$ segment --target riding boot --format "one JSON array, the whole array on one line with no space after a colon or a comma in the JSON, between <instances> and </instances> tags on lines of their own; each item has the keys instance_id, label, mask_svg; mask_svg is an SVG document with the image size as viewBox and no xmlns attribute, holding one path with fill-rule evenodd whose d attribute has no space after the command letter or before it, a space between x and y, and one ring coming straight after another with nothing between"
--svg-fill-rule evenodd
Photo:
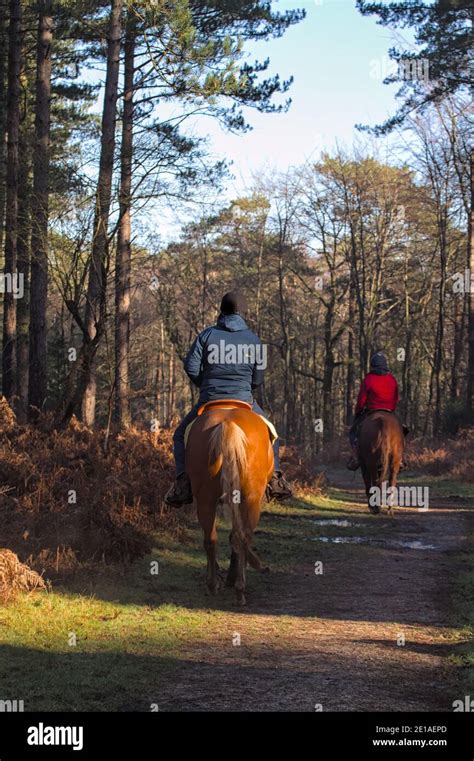
<instances>
[{"instance_id":1,"label":"riding boot","mask_svg":"<svg viewBox=\"0 0 474 761\"><path fill-rule=\"evenodd\" d=\"M354 457L356 456L351 456L350 460L347 462L346 466L349 470L354 471L358 469L360 465L359 461Z\"/></svg>"},{"instance_id":2,"label":"riding boot","mask_svg":"<svg viewBox=\"0 0 474 761\"><path fill-rule=\"evenodd\" d=\"M359 468L360 464L358 456L356 450L354 450L349 460L346 464L346 466L349 470L354 471L355 471Z\"/></svg>"},{"instance_id":3,"label":"riding boot","mask_svg":"<svg viewBox=\"0 0 474 761\"><path fill-rule=\"evenodd\" d=\"M177 476L175 483L169 489L164 498L165 503L176 508L183 506L185 504L189 504L193 502L193 497L191 485L188 475L184 472Z\"/></svg>"},{"instance_id":4,"label":"riding boot","mask_svg":"<svg viewBox=\"0 0 474 761\"><path fill-rule=\"evenodd\" d=\"M266 488L266 493L267 499L274 499L280 501L290 498L293 494L292 489L280 470L276 470Z\"/></svg>"}]
</instances>

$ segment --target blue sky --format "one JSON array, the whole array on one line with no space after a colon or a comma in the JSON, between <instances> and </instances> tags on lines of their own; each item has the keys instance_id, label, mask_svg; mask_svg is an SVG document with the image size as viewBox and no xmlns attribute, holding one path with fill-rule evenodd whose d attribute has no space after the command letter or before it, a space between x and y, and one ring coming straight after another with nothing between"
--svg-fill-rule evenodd
<instances>
[{"instance_id":1,"label":"blue sky","mask_svg":"<svg viewBox=\"0 0 474 761\"><path fill-rule=\"evenodd\" d=\"M168 206L161 201L147 207L146 212L137 217L142 234L149 234L156 246L176 236L183 223L237 197L250 192L255 178L300 165L311 158L317 159L321 150L331 151L338 144L349 149L354 143L374 139L360 134L355 128L356 123L378 124L396 111L397 103L394 97L397 86L383 84L383 80L390 72L389 48L395 44L394 31L376 24L375 17L364 17L357 11L354 0L274 0L274 9L305 8L307 18L290 28L280 39L247 43L245 49L249 61L270 59L269 75L278 73L283 80L293 75L294 81L289 93L292 103L287 113L265 115L247 108L245 114L253 129L249 132L237 135L228 133L209 117L199 117L186 123L186 130L200 136L208 136L208 151L215 160L224 158L232 164L230 170L233 176L224 188L198 195L198 206L184 207L174 201ZM376 142L381 157L390 156L390 144L395 138L390 137ZM405 47L410 43L405 39L401 44ZM156 224L158 209L160 224Z\"/></svg>"},{"instance_id":2,"label":"blue sky","mask_svg":"<svg viewBox=\"0 0 474 761\"><path fill-rule=\"evenodd\" d=\"M394 95L397 87L384 85L382 81L390 64L387 51L394 43L393 31L376 24L374 17L364 17L356 9L354 0L279 0L274 7L282 10L299 7L306 9L306 19L288 30L282 38L265 42L246 44L250 59L271 57L270 73L279 73L283 79L293 74L294 80L290 93L293 102L287 114L262 114L248 109L247 116L254 129L245 135L234 135L226 133L210 120L202 119L196 123L196 129L200 134L208 133L213 154L233 160L232 172L235 176L228 189L230 195L240 192L250 185L252 176L265 169L282 169L302 163L311 156L318 155L320 148L330 149L336 142L348 146L361 138L353 126L357 123L379 123L394 112L396 105Z\"/></svg>"}]
</instances>

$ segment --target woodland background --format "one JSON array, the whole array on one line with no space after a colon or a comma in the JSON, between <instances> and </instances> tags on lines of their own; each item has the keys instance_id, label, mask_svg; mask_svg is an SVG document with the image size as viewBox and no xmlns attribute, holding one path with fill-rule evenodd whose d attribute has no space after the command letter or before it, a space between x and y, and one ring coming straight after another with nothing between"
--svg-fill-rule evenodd
<instances>
[{"instance_id":1,"label":"woodland background","mask_svg":"<svg viewBox=\"0 0 474 761\"><path fill-rule=\"evenodd\" d=\"M219 121L224 129L246 133L249 107L270 112L287 108L291 82L266 75L267 61L250 64L244 55L245 41L280 36L303 17L304 10L277 11L277 5L256 0L160 0L136 3L9 0L0 5L0 143L0 244L5 278L16 271L24 277L25 297L3 296L2 390L21 424L46 412L53 428L65 427L75 414L86 426L122 430L135 426L149 430L173 426L191 405L194 393L180 365L196 333L215 320L221 295L230 288L244 289L250 304L250 324L270 349L267 377L260 399L285 440L311 453L320 451L348 429L359 384L374 350L384 349L401 386L401 415L419 435L454 434L472 419L474 367L474 305L468 282L473 263L472 226L472 129L469 122L472 10L466 2L424 4L400 3L391 12L386 4L357 3L362 13L377 14L383 24L414 24L421 49L408 60L430 61L431 82L405 75L400 91L401 109L390 122L363 133L354 148L343 147L306 165L259 177L247 196L211 206L206 200L224 188L229 168L208 153L205 137L186 127L192 116L204 113ZM161 218L168 206L184 209L182 232L163 244ZM390 131L398 133L397 149L388 152L375 135ZM407 60L405 53L394 51L393 60Z\"/></svg>"}]
</instances>

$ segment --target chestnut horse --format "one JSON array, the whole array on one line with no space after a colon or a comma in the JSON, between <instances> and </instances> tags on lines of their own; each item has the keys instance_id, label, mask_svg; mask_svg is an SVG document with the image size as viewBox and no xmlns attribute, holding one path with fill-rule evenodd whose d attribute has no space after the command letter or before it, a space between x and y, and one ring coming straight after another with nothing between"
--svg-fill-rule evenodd
<instances>
[{"instance_id":1,"label":"chestnut horse","mask_svg":"<svg viewBox=\"0 0 474 761\"><path fill-rule=\"evenodd\" d=\"M190 430L186 448L186 471L190 478L199 521L204 533L204 546L207 556L207 586L211 594L216 594L220 585L220 574L217 559L217 540L216 515L218 504L227 505L230 509L232 524L230 536L231 560L226 580L226 586L235 586L238 604L245 605L246 566L248 561L251 566L259 570L264 570L251 545L253 532L259 521L261 500L273 472L274 462L273 451L267 426L260 416L253 412L249 404L227 400L205 404Z\"/></svg>"},{"instance_id":2,"label":"chestnut horse","mask_svg":"<svg viewBox=\"0 0 474 761\"><path fill-rule=\"evenodd\" d=\"M375 486L381 489L384 482L390 487L395 487L404 451L404 433L402 425L397 415L388 411L378 410L367 415L360 427L358 450L361 469L365 484L369 510L375 514L380 513L381 504L373 504L371 498L371 488ZM389 504L389 512L391 512L391 504Z\"/></svg>"}]
</instances>

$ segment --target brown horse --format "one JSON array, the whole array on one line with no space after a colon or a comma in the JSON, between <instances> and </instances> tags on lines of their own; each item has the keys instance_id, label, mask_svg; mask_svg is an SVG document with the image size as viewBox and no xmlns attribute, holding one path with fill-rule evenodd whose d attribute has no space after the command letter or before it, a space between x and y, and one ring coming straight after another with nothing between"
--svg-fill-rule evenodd
<instances>
[{"instance_id":1,"label":"brown horse","mask_svg":"<svg viewBox=\"0 0 474 761\"><path fill-rule=\"evenodd\" d=\"M361 424L358 449L362 473L364 479L369 508L372 513L376 514L380 513L381 504L375 504L374 498L370 499L372 486L381 489L384 482L390 487L396 487L397 479L403 457L404 447L404 433L402 425L398 417L393 413L386 411L380 410L369 414ZM389 513L392 507L389 503Z\"/></svg>"},{"instance_id":2,"label":"brown horse","mask_svg":"<svg viewBox=\"0 0 474 761\"><path fill-rule=\"evenodd\" d=\"M230 508L232 527L230 535L231 559L225 586L235 586L238 604L245 605L246 562L258 570L264 570L251 545L253 532L259 521L261 500L273 472L274 460L268 429L262 418L251 410L251 406L242 402L219 401L207 403L190 429L186 450L186 470L190 478L197 507L198 518L204 533L204 546L207 556L207 585L210 592L216 595L220 585L220 575L217 559L217 542L216 515L218 504L224 504Z\"/></svg>"}]
</instances>

